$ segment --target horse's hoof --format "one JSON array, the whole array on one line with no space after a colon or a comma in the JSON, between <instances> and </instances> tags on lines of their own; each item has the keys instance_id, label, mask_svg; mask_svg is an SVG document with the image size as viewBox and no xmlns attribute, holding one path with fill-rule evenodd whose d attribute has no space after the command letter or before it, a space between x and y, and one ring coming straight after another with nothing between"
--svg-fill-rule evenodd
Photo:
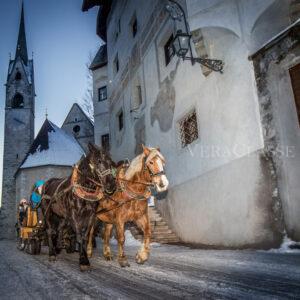
<instances>
[{"instance_id":1,"label":"horse's hoof","mask_svg":"<svg viewBox=\"0 0 300 300\"><path fill-rule=\"evenodd\" d=\"M127 259L122 259L118 261L120 262L119 263L121 267L130 267L130 265Z\"/></svg>"},{"instance_id":2,"label":"horse's hoof","mask_svg":"<svg viewBox=\"0 0 300 300\"><path fill-rule=\"evenodd\" d=\"M80 271L83 272L90 270L90 265L80 265Z\"/></svg>"},{"instance_id":3,"label":"horse's hoof","mask_svg":"<svg viewBox=\"0 0 300 300\"><path fill-rule=\"evenodd\" d=\"M49 256L49 262L55 262L56 260L56 256L52 255L53 256Z\"/></svg>"},{"instance_id":4,"label":"horse's hoof","mask_svg":"<svg viewBox=\"0 0 300 300\"><path fill-rule=\"evenodd\" d=\"M106 261L113 261L113 256L111 255L105 255L104 257Z\"/></svg>"},{"instance_id":5,"label":"horse's hoof","mask_svg":"<svg viewBox=\"0 0 300 300\"><path fill-rule=\"evenodd\" d=\"M140 254L137 254L135 259L137 264L144 264L148 259L147 258L143 258Z\"/></svg>"}]
</instances>

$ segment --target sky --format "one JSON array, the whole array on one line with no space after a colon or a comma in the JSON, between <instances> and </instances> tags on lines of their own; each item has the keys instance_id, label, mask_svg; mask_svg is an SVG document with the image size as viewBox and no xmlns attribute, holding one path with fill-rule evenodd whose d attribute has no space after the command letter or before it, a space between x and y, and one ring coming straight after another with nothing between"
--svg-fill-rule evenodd
<instances>
[{"instance_id":1,"label":"sky","mask_svg":"<svg viewBox=\"0 0 300 300\"><path fill-rule=\"evenodd\" d=\"M60 127L74 102L81 103L88 85L86 64L90 56L95 54L101 42L100 38L96 35L96 29L97 7L86 12L81 11L82 0L24 0L26 37L29 57L33 51L35 78L36 99L35 136L45 119L45 113L47 108L48 119ZM0 0L0 193L1 195L2 181L3 139L4 129L5 85L7 76L9 52L14 59L18 34L22 0Z\"/></svg>"}]
</instances>

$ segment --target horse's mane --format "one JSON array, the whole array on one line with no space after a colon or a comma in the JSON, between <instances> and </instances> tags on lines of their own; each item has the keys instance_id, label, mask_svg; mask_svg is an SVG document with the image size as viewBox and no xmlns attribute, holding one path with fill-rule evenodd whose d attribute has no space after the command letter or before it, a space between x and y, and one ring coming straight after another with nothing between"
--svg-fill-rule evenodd
<instances>
[{"instance_id":1,"label":"horse's mane","mask_svg":"<svg viewBox=\"0 0 300 300\"><path fill-rule=\"evenodd\" d=\"M134 176L137 173L142 171L143 164L143 160L145 156L145 154L143 153L139 155L132 160L128 168L125 173L125 179L127 180L131 180ZM148 148L150 151L150 153L148 157L147 156L147 160L151 160L152 159L156 156L159 156L164 162L164 158L160 152L155 148Z\"/></svg>"}]
</instances>

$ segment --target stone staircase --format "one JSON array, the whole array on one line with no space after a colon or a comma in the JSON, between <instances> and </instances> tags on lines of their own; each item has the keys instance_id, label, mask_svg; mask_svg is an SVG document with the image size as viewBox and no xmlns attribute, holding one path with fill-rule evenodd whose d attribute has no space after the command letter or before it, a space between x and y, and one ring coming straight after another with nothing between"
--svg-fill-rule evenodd
<instances>
[{"instance_id":1,"label":"stone staircase","mask_svg":"<svg viewBox=\"0 0 300 300\"><path fill-rule=\"evenodd\" d=\"M148 207L148 211L150 219L152 231L152 236L151 241L154 242L165 244L175 244L180 242L180 241L176 235L169 227L155 207ZM143 238L143 234L141 230L135 226L131 226L130 230L133 236L137 239L141 241Z\"/></svg>"}]
</instances>

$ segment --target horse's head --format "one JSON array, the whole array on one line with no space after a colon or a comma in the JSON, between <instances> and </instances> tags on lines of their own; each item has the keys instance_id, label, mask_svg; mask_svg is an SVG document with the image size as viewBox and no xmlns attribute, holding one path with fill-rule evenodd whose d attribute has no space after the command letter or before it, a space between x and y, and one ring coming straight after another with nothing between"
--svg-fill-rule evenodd
<instances>
[{"instance_id":1,"label":"horse's head","mask_svg":"<svg viewBox=\"0 0 300 300\"><path fill-rule=\"evenodd\" d=\"M158 193L159 192L163 192L167 190L169 183L169 182L166 176L164 168L165 164L165 160L163 156L158 148L150 148L143 146L144 164L145 168L147 168L150 174L152 183L153 183Z\"/></svg>"},{"instance_id":2,"label":"horse's head","mask_svg":"<svg viewBox=\"0 0 300 300\"><path fill-rule=\"evenodd\" d=\"M108 193L114 192L116 188L116 183L114 171L115 165L110 156L107 152L93 144L89 143L88 148L89 148L89 152L87 155L88 164L92 174L94 178L101 183L104 187L104 191Z\"/></svg>"}]
</instances>

